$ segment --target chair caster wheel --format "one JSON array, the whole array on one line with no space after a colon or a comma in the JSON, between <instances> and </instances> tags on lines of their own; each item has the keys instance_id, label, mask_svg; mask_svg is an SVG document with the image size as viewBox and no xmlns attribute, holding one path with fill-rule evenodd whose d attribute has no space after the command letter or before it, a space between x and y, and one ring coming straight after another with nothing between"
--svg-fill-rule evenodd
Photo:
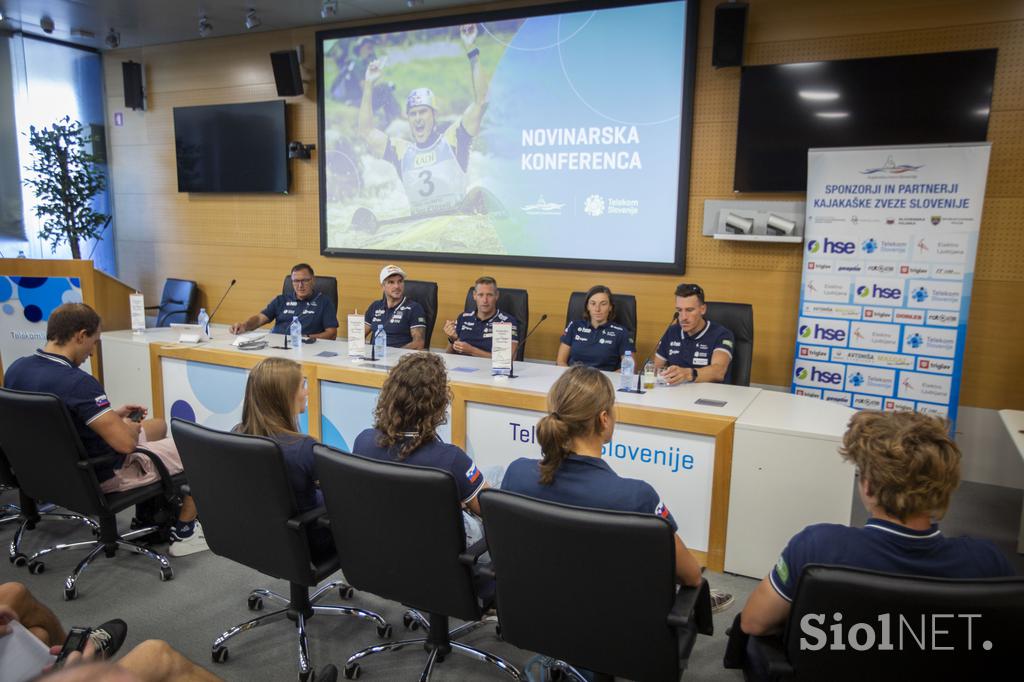
<instances>
[{"instance_id":1,"label":"chair caster wheel","mask_svg":"<svg viewBox=\"0 0 1024 682\"><path fill-rule=\"evenodd\" d=\"M562 671L559 669L551 669L549 672L550 679L554 682L557 682L563 679L564 676Z\"/></svg>"},{"instance_id":2,"label":"chair caster wheel","mask_svg":"<svg viewBox=\"0 0 1024 682\"><path fill-rule=\"evenodd\" d=\"M45 566L44 562L40 561L32 561L28 563L28 569L31 575L35 575L42 574L45 570Z\"/></svg>"},{"instance_id":3,"label":"chair caster wheel","mask_svg":"<svg viewBox=\"0 0 1024 682\"><path fill-rule=\"evenodd\" d=\"M262 610L263 606L263 598L256 596L250 596L248 599L248 606L249 610L253 611L257 611Z\"/></svg>"},{"instance_id":4,"label":"chair caster wheel","mask_svg":"<svg viewBox=\"0 0 1024 682\"><path fill-rule=\"evenodd\" d=\"M312 669L304 673L299 671L298 675L298 682L313 682L315 678L315 673Z\"/></svg>"},{"instance_id":5,"label":"chair caster wheel","mask_svg":"<svg viewBox=\"0 0 1024 682\"><path fill-rule=\"evenodd\" d=\"M352 599L354 595L354 589L350 586L346 585L339 588L339 597L344 600Z\"/></svg>"},{"instance_id":6,"label":"chair caster wheel","mask_svg":"<svg viewBox=\"0 0 1024 682\"><path fill-rule=\"evenodd\" d=\"M390 639L392 636L392 626L389 624L377 627L377 633L380 638L385 639Z\"/></svg>"},{"instance_id":7,"label":"chair caster wheel","mask_svg":"<svg viewBox=\"0 0 1024 682\"><path fill-rule=\"evenodd\" d=\"M22 567L27 565L28 560L26 555L21 552L9 557L11 563L18 567Z\"/></svg>"},{"instance_id":8,"label":"chair caster wheel","mask_svg":"<svg viewBox=\"0 0 1024 682\"><path fill-rule=\"evenodd\" d=\"M169 567L160 567L160 581L168 581L173 579L173 568Z\"/></svg>"},{"instance_id":9,"label":"chair caster wheel","mask_svg":"<svg viewBox=\"0 0 1024 682\"><path fill-rule=\"evenodd\" d=\"M228 660L229 652L227 647L220 647L212 650L211 656L213 663L224 663Z\"/></svg>"},{"instance_id":10,"label":"chair caster wheel","mask_svg":"<svg viewBox=\"0 0 1024 682\"><path fill-rule=\"evenodd\" d=\"M344 672L344 676L346 679L353 680L358 679L361 671L359 663L350 663L345 665Z\"/></svg>"},{"instance_id":11,"label":"chair caster wheel","mask_svg":"<svg viewBox=\"0 0 1024 682\"><path fill-rule=\"evenodd\" d=\"M403 616L403 625L406 629L411 630L415 630L418 626L418 622L407 612Z\"/></svg>"},{"instance_id":12,"label":"chair caster wheel","mask_svg":"<svg viewBox=\"0 0 1024 682\"><path fill-rule=\"evenodd\" d=\"M71 601L77 598L77 587L73 587L71 588L67 588L64 590L63 597L65 601Z\"/></svg>"}]
</instances>

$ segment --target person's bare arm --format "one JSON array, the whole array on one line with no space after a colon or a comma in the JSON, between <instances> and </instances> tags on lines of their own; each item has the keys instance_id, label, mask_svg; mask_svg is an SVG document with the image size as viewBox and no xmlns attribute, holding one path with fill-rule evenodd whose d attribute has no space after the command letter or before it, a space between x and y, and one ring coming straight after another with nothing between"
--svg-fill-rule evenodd
<instances>
[{"instance_id":1,"label":"person's bare arm","mask_svg":"<svg viewBox=\"0 0 1024 682\"><path fill-rule=\"evenodd\" d=\"M381 76L385 60L381 59L375 59L369 63L366 72L358 117L358 133L366 143L371 153L378 157L383 157L387 146L388 136L374 127L374 122L372 101L374 85Z\"/></svg>"},{"instance_id":2,"label":"person's bare arm","mask_svg":"<svg viewBox=\"0 0 1024 682\"><path fill-rule=\"evenodd\" d=\"M557 354L556 361L556 366L568 366L568 362L571 354L571 347L564 343L560 343Z\"/></svg>"},{"instance_id":3,"label":"person's bare arm","mask_svg":"<svg viewBox=\"0 0 1024 682\"><path fill-rule=\"evenodd\" d=\"M330 327L325 329L321 332L308 334L309 337L314 338L328 340L335 340L337 337L337 327Z\"/></svg>"},{"instance_id":4,"label":"person's bare arm","mask_svg":"<svg viewBox=\"0 0 1024 682\"><path fill-rule=\"evenodd\" d=\"M109 410L87 424L118 454L127 454L132 452L137 448L141 424L137 422L127 421L117 414L115 410Z\"/></svg>"},{"instance_id":5,"label":"person's bare arm","mask_svg":"<svg viewBox=\"0 0 1024 682\"><path fill-rule=\"evenodd\" d=\"M230 328L230 333L235 334L239 334L254 330L270 322L270 318L265 315L262 312L252 316L243 322L232 324Z\"/></svg>"},{"instance_id":6,"label":"person's bare arm","mask_svg":"<svg viewBox=\"0 0 1024 682\"><path fill-rule=\"evenodd\" d=\"M768 635L780 631L787 619L791 608L790 603L783 598L779 594L771 584L770 578L766 576L758 585L751 594L741 614L741 628L745 633L757 636Z\"/></svg>"},{"instance_id":7,"label":"person's bare arm","mask_svg":"<svg viewBox=\"0 0 1024 682\"><path fill-rule=\"evenodd\" d=\"M487 91L487 81L483 74L479 64L479 49L474 47L477 34L477 24L465 24L460 27L460 36L469 57L472 84L474 93L474 99L465 110L462 117L462 124L467 133L474 137L479 135L483 113L486 107Z\"/></svg>"},{"instance_id":8,"label":"person's bare arm","mask_svg":"<svg viewBox=\"0 0 1024 682\"><path fill-rule=\"evenodd\" d=\"M693 587L700 586L702 577L700 567L696 560L688 550L677 533L675 536L675 569L677 581L681 584Z\"/></svg>"},{"instance_id":9,"label":"person's bare arm","mask_svg":"<svg viewBox=\"0 0 1024 682\"><path fill-rule=\"evenodd\" d=\"M410 330L412 338L411 342L403 346L404 349L418 350L426 348L425 333L425 327L415 327Z\"/></svg>"},{"instance_id":10,"label":"person's bare arm","mask_svg":"<svg viewBox=\"0 0 1024 682\"><path fill-rule=\"evenodd\" d=\"M723 381L732 358L730 354L726 351L719 349L713 352L711 362L708 366L695 371L694 382L706 382L717 383Z\"/></svg>"}]
</instances>

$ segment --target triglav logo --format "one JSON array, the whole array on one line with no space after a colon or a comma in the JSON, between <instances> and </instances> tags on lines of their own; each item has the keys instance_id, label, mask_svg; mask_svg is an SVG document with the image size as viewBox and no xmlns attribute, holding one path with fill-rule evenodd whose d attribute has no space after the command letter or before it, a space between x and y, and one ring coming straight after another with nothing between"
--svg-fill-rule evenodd
<instances>
[{"instance_id":1,"label":"triglav logo","mask_svg":"<svg viewBox=\"0 0 1024 682\"><path fill-rule=\"evenodd\" d=\"M865 175L874 175L880 173L892 175L898 175L917 170L924 167L923 165L916 165L902 164L898 165L894 163L893 157L890 155L883 166L874 168L866 169L860 172Z\"/></svg>"}]
</instances>

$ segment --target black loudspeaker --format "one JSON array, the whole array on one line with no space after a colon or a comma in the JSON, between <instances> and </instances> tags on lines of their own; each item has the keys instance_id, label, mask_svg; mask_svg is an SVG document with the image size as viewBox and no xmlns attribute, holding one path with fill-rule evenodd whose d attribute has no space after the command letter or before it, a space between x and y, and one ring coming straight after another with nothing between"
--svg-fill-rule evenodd
<instances>
[{"instance_id":1,"label":"black loudspeaker","mask_svg":"<svg viewBox=\"0 0 1024 682\"><path fill-rule=\"evenodd\" d=\"M122 62L123 80L124 98L125 107L133 109L145 109L143 78L143 71L142 64L130 61L126 62Z\"/></svg>"},{"instance_id":2,"label":"black loudspeaker","mask_svg":"<svg viewBox=\"0 0 1024 682\"><path fill-rule=\"evenodd\" d=\"M742 66L745 28L749 6L746 2L720 3L715 9L714 34L712 56L712 63L714 67L725 67Z\"/></svg>"},{"instance_id":3,"label":"black loudspeaker","mask_svg":"<svg viewBox=\"0 0 1024 682\"><path fill-rule=\"evenodd\" d=\"M295 50L273 52L270 54L278 96L287 97L302 95L304 91L298 55Z\"/></svg>"}]
</instances>

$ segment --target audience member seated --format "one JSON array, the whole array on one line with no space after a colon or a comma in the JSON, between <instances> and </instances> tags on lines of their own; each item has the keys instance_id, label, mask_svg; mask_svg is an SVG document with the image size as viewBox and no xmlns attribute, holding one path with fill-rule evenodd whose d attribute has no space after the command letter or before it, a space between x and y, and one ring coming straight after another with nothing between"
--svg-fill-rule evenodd
<instances>
[{"instance_id":1,"label":"audience member seated","mask_svg":"<svg viewBox=\"0 0 1024 682\"><path fill-rule=\"evenodd\" d=\"M364 315L367 340L371 342L378 326L382 324L387 337L387 346L417 350L426 348L426 314L419 302L407 299L404 294L406 272L397 265L387 265L381 271L379 277L383 292L382 298L372 303Z\"/></svg>"},{"instance_id":2,"label":"audience member seated","mask_svg":"<svg viewBox=\"0 0 1024 682\"><path fill-rule=\"evenodd\" d=\"M675 320L664 333L655 355L655 366L664 380L670 385L693 382L730 383L734 335L728 328L704 318L707 310L703 290L698 284L679 284L676 290Z\"/></svg>"},{"instance_id":3,"label":"audience member seated","mask_svg":"<svg viewBox=\"0 0 1024 682\"><path fill-rule=\"evenodd\" d=\"M741 613L742 632L753 635L777 634L788 618L795 589L804 566L811 563L838 565L907 575L952 578L977 578L1011 576L1016 572L1002 553L991 542L963 537L945 538L938 526L959 483L961 453L948 433L948 423L919 413L863 411L853 415L839 454L856 467L858 492L870 517L863 529L828 523L809 526L790 539L774 567L754 590ZM751 665L767 679L764 663L752 660Z\"/></svg>"},{"instance_id":4,"label":"audience member seated","mask_svg":"<svg viewBox=\"0 0 1024 682\"><path fill-rule=\"evenodd\" d=\"M494 277L482 276L475 281L473 297L476 305L475 311L461 313L456 320L446 320L444 330L449 342L447 352L490 358L492 347L492 326L495 322L512 324L512 340L511 355L515 357L518 344L518 322L514 317L499 310L497 304L500 294Z\"/></svg>"},{"instance_id":5,"label":"audience member seated","mask_svg":"<svg viewBox=\"0 0 1024 682\"><path fill-rule=\"evenodd\" d=\"M233 324L230 328L231 334L239 334L256 329L272 321L275 323L271 331L276 334L288 334L291 323L297 316L301 324L303 336L332 340L337 337L338 322L335 302L315 289L315 276L312 266L301 262L292 268L291 277L294 293L277 295L264 310L242 322Z\"/></svg>"},{"instance_id":6,"label":"audience member seated","mask_svg":"<svg viewBox=\"0 0 1024 682\"><path fill-rule=\"evenodd\" d=\"M160 419L144 420L147 410L142 406L129 404L113 409L101 385L92 375L78 368L92 353L101 336L101 317L85 303L66 303L54 309L47 322L47 345L33 355L17 359L6 372L4 380L7 389L54 394L63 400L89 457L98 458L116 454L123 455L119 462L95 467L95 473L105 493L122 492L159 481L159 474L151 459L135 451L140 446L156 454L172 475L182 473L182 464L173 440L167 434L167 423ZM185 497L178 518L171 532L172 543L168 551L171 556L179 557L208 549L198 521L192 497Z\"/></svg>"},{"instance_id":7,"label":"audience member seated","mask_svg":"<svg viewBox=\"0 0 1024 682\"><path fill-rule=\"evenodd\" d=\"M144 681L149 682L214 682L218 678L190 661L163 641L151 640L141 642L114 664L99 662L111 659L121 647L127 635L127 626L123 620L113 619L90 630L84 651L71 653L58 671L48 667L39 679L65 682L102 680L106 682ZM52 655L60 654L66 634L56 615L34 597L23 584L13 583L0 584L0 639L11 634L11 621L17 621L49 648ZM0 669L4 668L4 661L0 660Z\"/></svg>"},{"instance_id":8,"label":"audience member seated","mask_svg":"<svg viewBox=\"0 0 1024 682\"><path fill-rule=\"evenodd\" d=\"M610 288L603 285L596 285L589 290L586 295L583 319L570 321L561 337L556 362L560 366L581 364L602 370L611 371L619 370L626 351L636 351L629 332L626 328L615 323L615 309Z\"/></svg>"},{"instance_id":9,"label":"audience member seated","mask_svg":"<svg viewBox=\"0 0 1024 682\"><path fill-rule=\"evenodd\" d=\"M549 414L537 422L536 433L544 457L539 461L523 457L512 462L506 471L501 488L543 500L583 507L654 514L667 520L674 530L679 531L674 518L653 487L645 481L620 477L601 456L603 445L611 440L615 426L615 390L610 380L597 369L578 365L564 372L551 387L547 399ZM676 575L678 582L692 587L701 584L701 568L676 533ZM713 610L723 611L734 600L731 595L718 592L712 595Z\"/></svg>"},{"instance_id":10,"label":"audience member seated","mask_svg":"<svg viewBox=\"0 0 1024 682\"><path fill-rule=\"evenodd\" d=\"M315 479L313 447L316 442L311 436L300 433L298 425L299 415L306 411L308 395L307 380L302 376L300 364L288 359L271 357L263 360L252 368L247 379L243 405L242 422L233 429L239 433L270 438L278 444L283 456L288 477L294 493L298 512L302 514L323 505L323 497ZM312 527L307 530L314 560L332 554L334 550L333 540L328 529Z\"/></svg>"}]
</instances>

